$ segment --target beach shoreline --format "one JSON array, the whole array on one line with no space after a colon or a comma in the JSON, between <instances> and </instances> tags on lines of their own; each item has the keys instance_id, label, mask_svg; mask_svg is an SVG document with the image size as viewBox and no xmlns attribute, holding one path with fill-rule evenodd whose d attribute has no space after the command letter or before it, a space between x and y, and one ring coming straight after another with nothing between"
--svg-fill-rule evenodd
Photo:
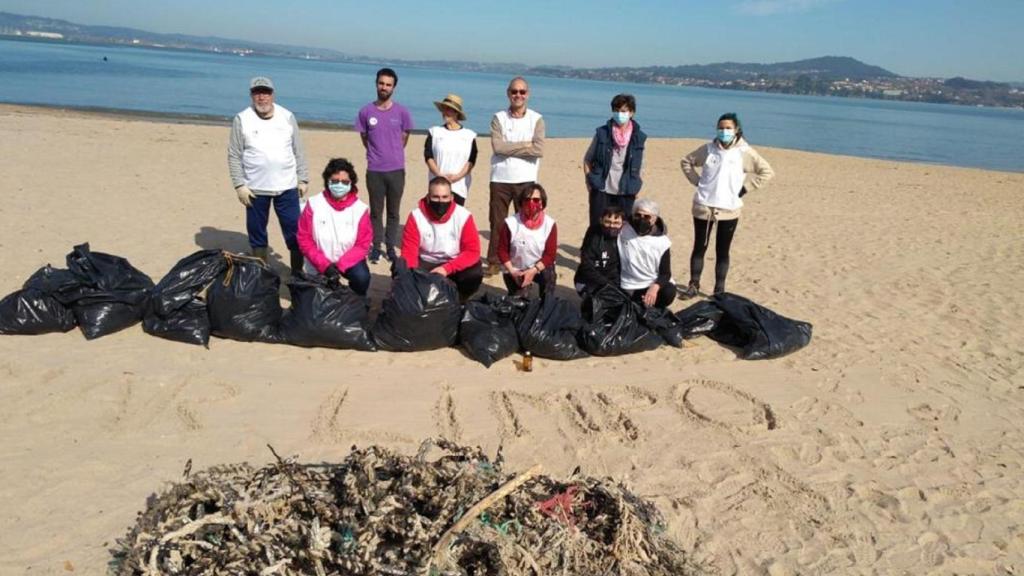
<instances>
[{"instance_id":1,"label":"beach shoreline","mask_svg":"<svg viewBox=\"0 0 1024 576\"><path fill-rule=\"evenodd\" d=\"M214 339L208 349L152 338L138 326L89 342L77 331L33 337L0 336L0 511L0 574L104 573L114 548L153 492L180 478L188 460L194 471L225 463L273 461L266 445L304 462L341 461L353 445L378 444L411 454L423 439L439 436L504 455L508 471L540 465L554 477L567 477L578 465L585 475L614 477L660 507L668 535L723 574L1013 574L1024 566L1024 316L1019 290L1024 283L1024 174L810 153L754 145L778 173L766 190L749 193L733 247L729 288L786 316L814 323L814 338L806 349L777 360L747 362L707 338L636 355L565 362L535 360L533 373L520 372L511 357L486 369L455 348L413 354L312 349ZM178 260L199 249L247 250L244 219L226 171L227 122L196 123L33 106L0 105L0 186L12 200L0 207L0 294L10 293L44 263L60 266L73 245L88 241L94 250L122 255L157 281ZM587 139L549 139L540 171L559 230L558 287L567 298L587 216L581 163ZM652 138L647 142L643 195L658 201L672 241L673 277L685 280L692 241L691 197L678 160L702 141ZM313 188L328 158L352 158L362 181L366 156L356 133L332 128L303 130ZM403 219L426 187L422 134L409 141ZM490 146L483 144L466 206L485 223ZM371 298L378 307L389 284L387 263L372 266ZM287 255L277 224L271 219L272 266L283 274ZM487 290L499 291L501 279L491 278Z\"/></svg>"},{"instance_id":2,"label":"beach shoreline","mask_svg":"<svg viewBox=\"0 0 1024 576\"><path fill-rule=\"evenodd\" d=\"M211 126L230 126L234 117L212 114L194 114L89 106L68 106L64 105L8 102L0 102L0 108L46 111L93 116L102 118L145 121L159 123ZM354 131L354 125L343 123L335 123L323 121L310 121L298 120L300 128L312 130L329 130Z\"/></svg>"}]
</instances>

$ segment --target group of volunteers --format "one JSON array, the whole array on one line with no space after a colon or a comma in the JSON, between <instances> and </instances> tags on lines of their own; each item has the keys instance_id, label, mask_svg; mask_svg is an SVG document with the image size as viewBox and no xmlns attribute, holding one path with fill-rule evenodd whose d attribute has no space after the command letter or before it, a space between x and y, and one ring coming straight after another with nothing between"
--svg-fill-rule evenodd
<instances>
[{"instance_id":1,"label":"group of volunteers","mask_svg":"<svg viewBox=\"0 0 1024 576\"><path fill-rule=\"evenodd\" d=\"M323 275L334 284L345 278L352 291L365 296L371 283L369 264L402 259L411 268L444 276L454 283L463 301L476 293L486 276L501 274L509 294L523 295L535 285L543 296L556 285L557 224L548 212L549 194L538 180L540 161L544 154L545 126L543 115L528 107L530 88L524 77L513 78L507 88L508 107L494 114L490 124L491 154L488 250L482 262L478 227L466 205L478 152L475 132L462 125L466 118L462 99L453 93L434 103L443 121L427 131L423 155L428 172L427 191L407 217L399 239L400 206L405 184L405 148L414 125L409 111L393 99L399 75L388 67L376 74L376 99L360 109L354 123L366 151L365 183L369 204L360 199L359 173L347 158L331 158L322 172L323 191L309 194L309 173L295 115L275 101L274 83L265 76L250 81L251 105L234 117L228 149L229 172L239 200L245 207L248 238L254 257L268 259L267 226L271 205L277 215L290 255L291 271ZM589 225L583 238L574 282L582 296L612 284L646 307L667 307L676 297L691 298L698 295L706 250L714 232L716 251L714 294L724 292L732 242L745 194L763 187L774 176L770 165L745 141L739 117L731 112L718 118L715 138L681 159L682 173L696 188L692 209L694 237L688 284L677 287L672 277L669 235L656 202L641 196L646 135L635 119L637 108L634 96L620 93L611 100L611 118L597 129L582 161L589 205Z\"/></svg>"}]
</instances>

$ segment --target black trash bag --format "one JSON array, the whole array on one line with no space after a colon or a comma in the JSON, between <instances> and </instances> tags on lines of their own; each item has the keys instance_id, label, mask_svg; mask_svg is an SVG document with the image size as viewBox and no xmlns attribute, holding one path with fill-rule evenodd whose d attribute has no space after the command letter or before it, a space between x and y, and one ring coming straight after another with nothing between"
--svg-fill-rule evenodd
<instances>
[{"instance_id":1,"label":"black trash bag","mask_svg":"<svg viewBox=\"0 0 1024 576\"><path fill-rule=\"evenodd\" d=\"M376 346L368 330L369 302L365 296L360 296L346 286L330 286L324 276L308 276L299 273L287 283L291 296L291 307L284 314L280 323L281 337L285 343L305 347L322 347L368 351L376 351Z\"/></svg>"},{"instance_id":2,"label":"black trash bag","mask_svg":"<svg viewBox=\"0 0 1024 576\"><path fill-rule=\"evenodd\" d=\"M382 303L380 312L372 329L372 333L378 348L389 351L423 351L448 347L456 342L461 314L458 292L454 283L442 276L417 270L410 270L404 260L398 259L394 266L392 282L389 294Z\"/></svg>"},{"instance_id":3,"label":"black trash bag","mask_svg":"<svg viewBox=\"0 0 1024 576\"><path fill-rule=\"evenodd\" d=\"M279 325L282 315L279 295L280 279L263 261L253 257L225 254L228 265L214 280L207 291L207 307L212 335L247 342L251 341L280 343Z\"/></svg>"},{"instance_id":4,"label":"black trash bag","mask_svg":"<svg viewBox=\"0 0 1024 576\"><path fill-rule=\"evenodd\" d=\"M55 268L48 264L36 272L24 283L23 288L36 290L52 297L65 304L70 304L86 290L85 285L81 279L69 270Z\"/></svg>"},{"instance_id":5,"label":"black trash bag","mask_svg":"<svg viewBox=\"0 0 1024 576\"><path fill-rule=\"evenodd\" d=\"M462 347L470 357L489 368L492 364L513 354L519 349L519 342L513 318L514 305L508 297L493 298L486 294L481 299L467 302L459 326L459 339Z\"/></svg>"},{"instance_id":6,"label":"black trash bag","mask_svg":"<svg viewBox=\"0 0 1024 576\"><path fill-rule=\"evenodd\" d=\"M107 292L97 291L78 297L71 308L77 323L86 339L91 340L128 328L142 320L148 300L148 291L119 291Z\"/></svg>"},{"instance_id":7,"label":"black trash bag","mask_svg":"<svg viewBox=\"0 0 1024 576\"><path fill-rule=\"evenodd\" d=\"M53 332L67 332L75 327L75 318L71 311L53 297L44 292L34 288L24 288L12 293L0 300L0 334L11 335L35 335Z\"/></svg>"},{"instance_id":8,"label":"black trash bag","mask_svg":"<svg viewBox=\"0 0 1024 576\"><path fill-rule=\"evenodd\" d=\"M82 283L79 287L62 290L56 297L70 304L80 329L87 339L93 339L119 331L141 321L147 305L150 292L154 285L150 277L132 266L127 259L109 254L91 251L88 242L74 247L73 251L66 258L69 271Z\"/></svg>"},{"instance_id":9,"label":"black trash bag","mask_svg":"<svg viewBox=\"0 0 1024 576\"><path fill-rule=\"evenodd\" d=\"M747 360L776 358L800 349L810 342L812 334L812 325L806 322L796 321L782 316L741 296L728 293L714 295L713 302L723 313L717 327L708 333L709 337L723 344L741 349L740 357Z\"/></svg>"},{"instance_id":10,"label":"black trash bag","mask_svg":"<svg viewBox=\"0 0 1024 576\"><path fill-rule=\"evenodd\" d=\"M677 313L676 316L684 339L690 339L707 334L716 328L723 315L722 310L712 301L700 301Z\"/></svg>"},{"instance_id":11,"label":"black trash bag","mask_svg":"<svg viewBox=\"0 0 1024 576\"><path fill-rule=\"evenodd\" d=\"M521 349L529 352L536 357L557 360L569 360L587 357L587 352L580 348L577 336L584 325L578 308L569 302L550 295L544 298L534 299L517 298L514 319Z\"/></svg>"},{"instance_id":12,"label":"black trash bag","mask_svg":"<svg viewBox=\"0 0 1024 576\"><path fill-rule=\"evenodd\" d=\"M640 322L655 332L669 345L678 348L683 347L686 332L683 324L679 321L675 315L665 308L651 307L644 309Z\"/></svg>"},{"instance_id":13,"label":"black trash bag","mask_svg":"<svg viewBox=\"0 0 1024 576\"><path fill-rule=\"evenodd\" d=\"M200 299L195 299L164 315L156 314L152 309L152 302L143 319L143 330L148 334L169 340L208 347L210 336L210 323L206 303Z\"/></svg>"},{"instance_id":14,"label":"black trash bag","mask_svg":"<svg viewBox=\"0 0 1024 576\"><path fill-rule=\"evenodd\" d=\"M208 347L211 330L210 320L206 304L199 296L229 266L223 250L200 250L178 261L154 287L143 321L143 329L148 334L175 341Z\"/></svg>"},{"instance_id":15,"label":"black trash bag","mask_svg":"<svg viewBox=\"0 0 1024 576\"><path fill-rule=\"evenodd\" d=\"M587 352L595 356L614 356L641 352L655 349L664 343L663 339L640 321L644 311L627 294L617 287L608 285L602 287L595 292L586 296L581 307L584 326L580 334L580 343Z\"/></svg>"},{"instance_id":16,"label":"black trash bag","mask_svg":"<svg viewBox=\"0 0 1024 576\"><path fill-rule=\"evenodd\" d=\"M94 291L104 292L127 291L147 291L155 287L151 278L131 265L127 259L117 256L99 252L91 252L88 242L74 247L73 251L66 256L68 270Z\"/></svg>"},{"instance_id":17,"label":"black trash bag","mask_svg":"<svg viewBox=\"0 0 1024 576\"><path fill-rule=\"evenodd\" d=\"M152 291L152 302L151 311L158 315L165 316L176 310L186 306L194 307L194 299L226 269L228 264L222 250L200 250L178 261L156 285Z\"/></svg>"},{"instance_id":18,"label":"black trash bag","mask_svg":"<svg viewBox=\"0 0 1024 576\"><path fill-rule=\"evenodd\" d=\"M48 264L31 275L21 289L0 300L0 334L12 334L33 335L54 332L66 332L75 327L76 323L70 304L82 293L83 285L80 279L68 270L54 268Z\"/></svg>"}]
</instances>

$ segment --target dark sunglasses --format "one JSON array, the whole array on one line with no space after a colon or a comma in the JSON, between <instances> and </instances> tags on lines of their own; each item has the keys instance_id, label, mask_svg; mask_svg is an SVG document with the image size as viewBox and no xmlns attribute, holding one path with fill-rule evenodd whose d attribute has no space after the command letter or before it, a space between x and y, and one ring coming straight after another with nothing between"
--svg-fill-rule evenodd
<instances>
[{"instance_id":1,"label":"dark sunglasses","mask_svg":"<svg viewBox=\"0 0 1024 576\"><path fill-rule=\"evenodd\" d=\"M328 182L331 184L351 184L351 180L338 180L332 179Z\"/></svg>"},{"instance_id":2,"label":"dark sunglasses","mask_svg":"<svg viewBox=\"0 0 1024 576\"><path fill-rule=\"evenodd\" d=\"M524 95L528 94L528 90L524 89L509 89L508 92L511 95Z\"/></svg>"},{"instance_id":3,"label":"dark sunglasses","mask_svg":"<svg viewBox=\"0 0 1024 576\"><path fill-rule=\"evenodd\" d=\"M273 90L272 90L268 88L255 88L250 91L251 95L264 94L273 94Z\"/></svg>"},{"instance_id":4,"label":"dark sunglasses","mask_svg":"<svg viewBox=\"0 0 1024 576\"><path fill-rule=\"evenodd\" d=\"M544 199L540 198L529 198L525 200L527 201L526 202L538 204L542 204Z\"/></svg>"},{"instance_id":5,"label":"dark sunglasses","mask_svg":"<svg viewBox=\"0 0 1024 576\"><path fill-rule=\"evenodd\" d=\"M655 221L657 217L651 214L646 214L636 213L636 216L642 219L650 221Z\"/></svg>"}]
</instances>

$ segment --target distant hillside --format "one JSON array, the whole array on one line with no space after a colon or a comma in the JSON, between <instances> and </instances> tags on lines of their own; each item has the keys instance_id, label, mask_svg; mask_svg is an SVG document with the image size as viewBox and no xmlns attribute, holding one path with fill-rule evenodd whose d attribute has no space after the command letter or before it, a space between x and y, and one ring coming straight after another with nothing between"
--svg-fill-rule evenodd
<instances>
[{"instance_id":1,"label":"distant hillside","mask_svg":"<svg viewBox=\"0 0 1024 576\"><path fill-rule=\"evenodd\" d=\"M970 90L997 90L1009 88L1011 85L1008 83L1002 83L987 81L980 81L972 80L961 77L954 77L944 81L944 84L949 87Z\"/></svg>"},{"instance_id":2,"label":"distant hillside","mask_svg":"<svg viewBox=\"0 0 1024 576\"><path fill-rule=\"evenodd\" d=\"M62 40L78 42L113 43L214 51L254 52L277 55L302 57L307 55L335 59L346 59L349 55L333 50L278 44L253 42L219 37L156 33L138 29L122 27L83 25L54 18L21 15L0 11L0 34L12 34L12 31L32 31L60 35Z\"/></svg>"},{"instance_id":3,"label":"distant hillside","mask_svg":"<svg viewBox=\"0 0 1024 576\"><path fill-rule=\"evenodd\" d=\"M726 62L701 65L655 66L632 68L609 68L587 69L583 72L606 73L629 73L647 75L696 78L716 82L768 77L783 79L790 79L804 75L827 81L844 79L857 80L873 78L894 78L899 76L879 66L869 65L850 57L827 56L799 61L766 64Z\"/></svg>"},{"instance_id":4,"label":"distant hillside","mask_svg":"<svg viewBox=\"0 0 1024 576\"><path fill-rule=\"evenodd\" d=\"M747 83L765 80L777 82L791 82L800 79L825 83L841 80L858 81L870 79L880 79L899 78L899 76L883 68L867 64L850 57L827 56L799 61L765 64L728 62L698 65L592 68L574 69L566 67L534 67L529 71L536 74L593 79L611 79L635 82L653 82L664 83L669 79L686 79L686 84L695 83L721 84L731 82Z\"/></svg>"}]
</instances>

